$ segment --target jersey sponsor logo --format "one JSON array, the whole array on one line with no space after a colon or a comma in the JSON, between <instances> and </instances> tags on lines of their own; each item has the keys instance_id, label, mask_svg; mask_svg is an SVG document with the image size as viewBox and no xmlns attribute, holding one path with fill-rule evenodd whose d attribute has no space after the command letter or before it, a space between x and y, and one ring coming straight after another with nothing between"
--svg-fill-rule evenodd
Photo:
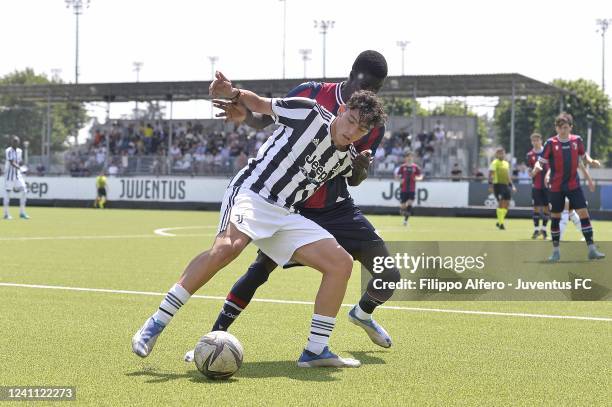
<instances>
[{"instance_id":1,"label":"jersey sponsor logo","mask_svg":"<svg viewBox=\"0 0 612 407\"><path fill-rule=\"evenodd\" d=\"M305 163L310 164L310 168L300 167L300 170L305 177L312 183L320 183L325 181L331 175L340 167L340 162L337 162L334 166L328 173L318 160L318 156L316 154L306 156Z\"/></svg>"}]
</instances>

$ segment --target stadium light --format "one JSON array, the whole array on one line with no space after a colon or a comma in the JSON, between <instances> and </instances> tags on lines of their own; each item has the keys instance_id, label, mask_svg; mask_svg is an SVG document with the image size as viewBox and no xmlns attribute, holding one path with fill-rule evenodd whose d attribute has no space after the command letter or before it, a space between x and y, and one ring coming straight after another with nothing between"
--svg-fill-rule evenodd
<instances>
[{"instance_id":1,"label":"stadium light","mask_svg":"<svg viewBox=\"0 0 612 407\"><path fill-rule=\"evenodd\" d=\"M140 82L139 81L139 74L142 68L143 64L143 62L133 62L133 69L136 73L136 83ZM135 105L135 112L134 110L135 115L134 115L137 120L139 118L138 103L138 98L136 98Z\"/></svg>"},{"instance_id":2,"label":"stadium light","mask_svg":"<svg viewBox=\"0 0 612 407\"><path fill-rule=\"evenodd\" d=\"M314 20L314 29L319 28L321 29L320 33L322 34L323 38L323 78L327 77L326 76L326 36L328 31L334 27L335 21L331 20Z\"/></svg>"},{"instance_id":3,"label":"stadium light","mask_svg":"<svg viewBox=\"0 0 612 407\"><path fill-rule=\"evenodd\" d=\"M310 59L311 61L310 55L312 51L311 49L300 49L299 52L302 56L303 64L303 75L305 79L307 76L307 63Z\"/></svg>"},{"instance_id":4,"label":"stadium light","mask_svg":"<svg viewBox=\"0 0 612 407\"><path fill-rule=\"evenodd\" d=\"M285 58L286 52L286 6L287 0L278 0L283 3L283 35L282 56L282 78L285 79L286 69L286 56Z\"/></svg>"},{"instance_id":5,"label":"stadium light","mask_svg":"<svg viewBox=\"0 0 612 407\"><path fill-rule=\"evenodd\" d=\"M612 19L596 19L596 23L598 26L597 33L601 33L602 41L602 90L605 91L605 36L611 22L612 24Z\"/></svg>"},{"instance_id":6,"label":"stadium light","mask_svg":"<svg viewBox=\"0 0 612 407\"><path fill-rule=\"evenodd\" d=\"M76 30L75 53L75 84L78 84L79 72L79 63L78 65L79 57L79 17L82 13L84 8L88 8L91 0L65 0L66 8L72 7L74 13L76 18Z\"/></svg>"},{"instance_id":7,"label":"stadium light","mask_svg":"<svg viewBox=\"0 0 612 407\"><path fill-rule=\"evenodd\" d=\"M410 41L400 40L402 41L397 41L397 46L400 47L402 55L401 71L401 75L404 76L405 72L404 69L405 63L405 50L408 44L410 44Z\"/></svg>"}]
</instances>

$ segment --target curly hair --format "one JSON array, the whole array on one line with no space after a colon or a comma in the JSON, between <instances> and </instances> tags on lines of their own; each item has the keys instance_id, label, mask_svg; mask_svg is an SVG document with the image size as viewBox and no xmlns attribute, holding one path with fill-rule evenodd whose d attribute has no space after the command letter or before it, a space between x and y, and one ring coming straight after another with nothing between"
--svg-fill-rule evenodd
<instances>
[{"instance_id":1,"label":"curly hair","mask_svg":"<svg viewBox=\"0 0 612 407\"><path fill-rule=\"evenodd\" d=\"M385 123L387 116L384 111L382 101L371 91L362 90L354 93L350 98L346 104L347 108L350 110L354 109L359 111L359 121L362 126L369 129L381 126Z\"/></svg>"}]
</instances>

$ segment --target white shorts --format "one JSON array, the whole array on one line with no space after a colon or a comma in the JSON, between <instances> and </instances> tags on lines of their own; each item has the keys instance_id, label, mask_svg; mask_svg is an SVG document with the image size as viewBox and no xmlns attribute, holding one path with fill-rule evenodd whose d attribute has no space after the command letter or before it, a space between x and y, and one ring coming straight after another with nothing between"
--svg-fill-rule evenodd
<instances>
[{"instance_id":1,"label":"white shorts","mask_svg":"<svg viewBox=\"0 0 612 407\"><path fill-rule=\"evenodd\" d=\"M8 191L10 191L19 192L23 190L27 193L27 187L25 182L23 178L21 177L16 178L18 179L11 180L7 180L5 179L4 185L4 189Z\"/></svg>"},{"instance_id":2,"label":"white shorts","mask_svg":"<svg viewBox=\"0 0 612 407\"><path fill-rule=\"evenodd\" d=\"M250 190L230 187L225 194L221 209L221 216L217 234L226 230L230 222L234 224L236 228L250 237L258 248L279 265L283 265L289 262L297 249L307 244L324 239L333 239L332 235L316 223L302 216L277 205L268 202L264 198Z\"/></svg>"}]
</instances>

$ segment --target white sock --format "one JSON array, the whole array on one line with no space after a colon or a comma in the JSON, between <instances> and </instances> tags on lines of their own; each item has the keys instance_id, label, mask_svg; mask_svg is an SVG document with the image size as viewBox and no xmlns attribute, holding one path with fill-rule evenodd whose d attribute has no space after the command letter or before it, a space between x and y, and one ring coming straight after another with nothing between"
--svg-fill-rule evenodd
<instances>
[{"instance_id":1,"label":"white sock","mask_svg":"<svg viewBox=\"0 0 612 407\"><path fill-rule=\"evenodd\" d=\"M4 191L3 203L4 211L4 215L7 216L9 215L9 191L5 190Z\"/></svg>"},{"instance_id":2,"label":"white sock","mask_svg":"<svg viewBox=\"0 0 612 407\"><path fill-rule=\"evenodd\" d=\"M26 192L24 189L20 194L20 214L25 214L25 208L27 197Z\"/></svg>"},{"instance_id":3,"label":"white sock","mask_svg":"<svg viewBox=\"0 0 612 407\"><path fill-rule=\"evenodd\" d=\"M191 296L184 288L177 283L170 289L156 312L153 316L154 319L160 322L164 325L167 325L182 306L185 305Z\"/></svg>"},{"instance_id":4,"label":"white sock","mask_svg":"<svg viewBox=\"0 0 612 407\"><path fill-rule=\"evenodd\" d=\"M317 314L313 314L311 325L310 334L306 348L307 350L316 354L321 354L324 348L328 345L330 336L335 325L336 318Z\"/></svg>"},{"instance_id":5,"label":"white sock","mask_svg":"<svg viewBox=\"0 0 612 407\"><path fill-rule=\"evenodd\" d=\"M569 215L569 217L574 224L577 229L581 234L582 232L582 228L580 219L578 215L575 211L571 211Z\"/></svg>"},{"instance_id":6,"label":"white sock","mask_svg":"<svg viewBox=\"0 0 612 407\"><path fill-rule=\"evenodd\" d=\"M371 314L367 313L360 308L360 307L358 303L355 308L355 316L360 319L363 320L370 320L371 318Z\"/></svg>"}]
</instances>

